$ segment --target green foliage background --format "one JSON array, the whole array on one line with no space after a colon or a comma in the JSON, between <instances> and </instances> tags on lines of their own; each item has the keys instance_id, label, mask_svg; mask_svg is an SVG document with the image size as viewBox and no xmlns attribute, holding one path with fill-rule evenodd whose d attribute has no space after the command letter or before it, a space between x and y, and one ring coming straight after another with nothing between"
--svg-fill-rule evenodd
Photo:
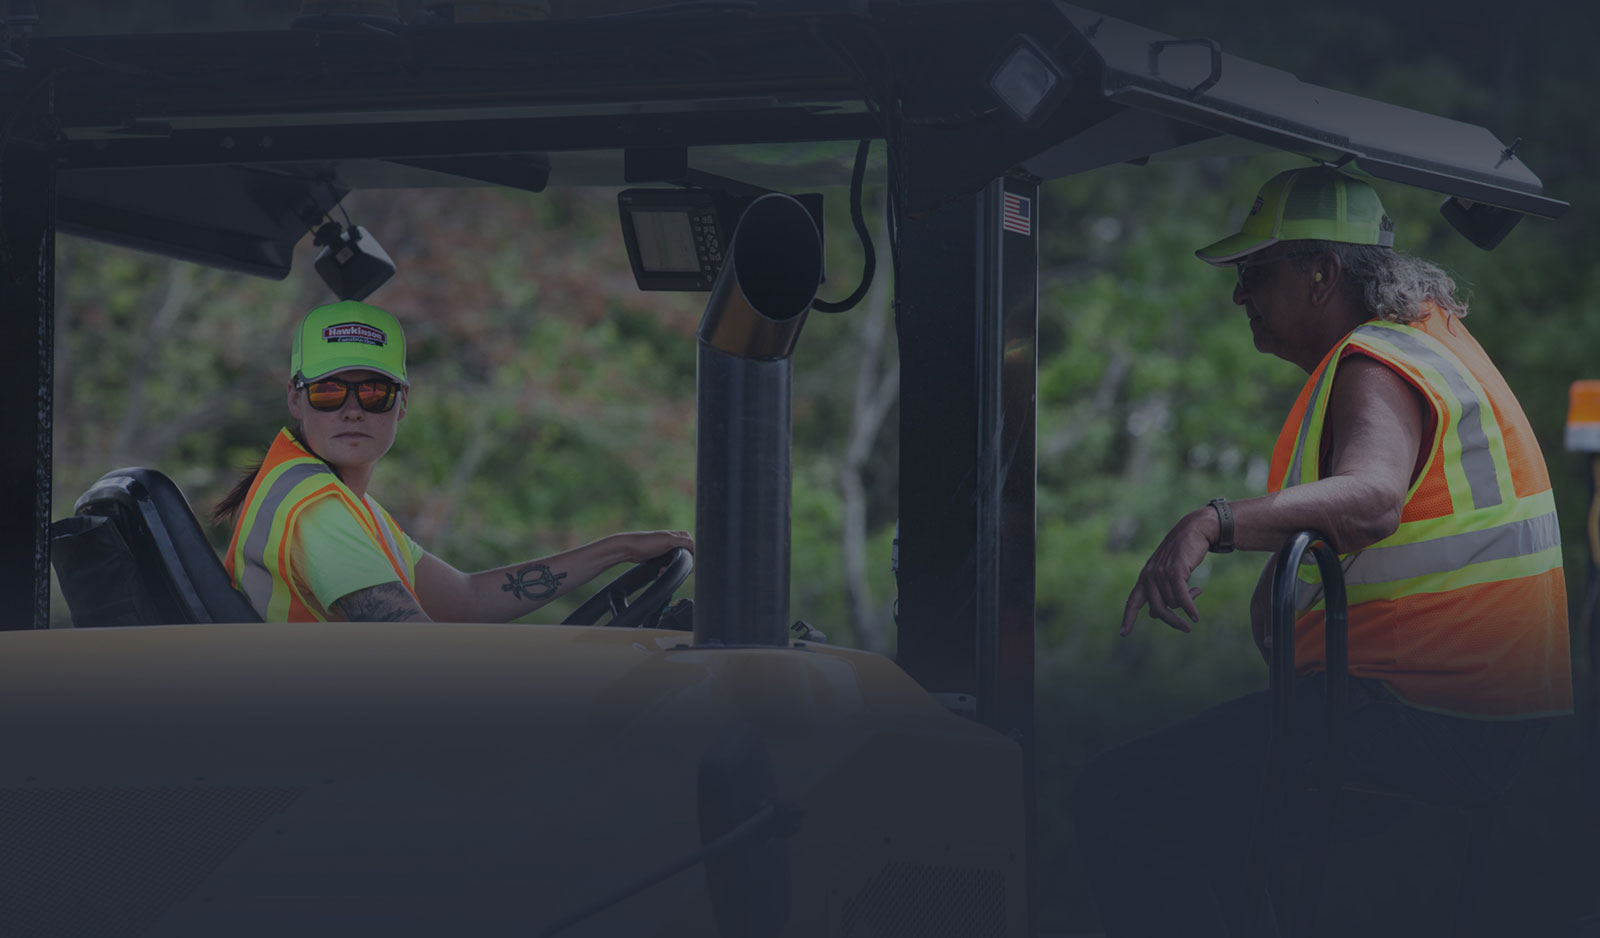
<instances>
[{"instance_id":1,"label":"green foliage background","mask_svg":"<svg viewBox=\"0 0 1600 938\"><path fill-rule=\"evenodd\" d=\"M1247 630L1246 602L1262 557L1213 557L1196 574L1203 623L1186 637L1146 619L1128 640L1114 635L1127 592L1149 552L1180 514L1219 494L1239 498L1264 493L1270 444L1303 377L1292 365L1257 354L1230 295L1232 276L1198 263L1191 251L1237 226L1259 182L1296 161L1284 155L1113 166L1043 187L1039 323L1038 736L1042 921L1076 931L1095 924L1065 810L1067 787L1084 761L1099 749L1266 682ZM610 190L517 191L364 191L346 201L352 215L381 238L402 273L373 297L407 322L415 389L399 439L373 489L424 546L464 569L549 553L618 529L693 526L694 336L703 296L639 293L628 275ZM1360 2L1290 11L1262 2L1230 4L1226 17L1205 6L1146 0L1121 4L1114 14L1177 35L1213 36L1229 50L1310 81L1484 125L1503 139L1526 138L1518 152L1574 210L1559 222L1527 221L1493 254L1474 249L1441 221L1437 195L1378 182L1403 248L1444 264L1471 297L1470 328L1501 365L1539 433L1556 485L1573 593L1589 576L1582 521L1590 494L1560 442L1570 382L1595 375L1600 322L1588 312L1600 285L1600 231L1591 221L1600 186L1588 165L1600 144L1587 99L1600 81L1590 47L1600 13L1530 4L1511 9ZM286 283L251 280L63 236L58 245L56 516L100 473L118 464L153 464L172 474L198 509L214 503L281 425L289 327L305 308L327 299L304 244ZM856 383L892 375L893 355L862 365L868 312L811 318L797 354L792 610L845 644L861 644L845 594L842 454L856 416ZM1570 727L1549 740L1507 848L1549 856L1588 855L1594 831L1559 820L1579 800ZM895 589L888 568L899 469L892 409L864 467L868 614L886 628ZM1555 869L1552 861L1527 868L1550 889L1534 902L1550 933L1594 904L1594 861ZM829 296L853 287L860 262L841 190L829 191ZM1574 628L1574 665L1587 688L1587 639ZM529 617L555 622L571 604ZM881 220L881 191L868 193Z\"/></svg>"}]
</instances>

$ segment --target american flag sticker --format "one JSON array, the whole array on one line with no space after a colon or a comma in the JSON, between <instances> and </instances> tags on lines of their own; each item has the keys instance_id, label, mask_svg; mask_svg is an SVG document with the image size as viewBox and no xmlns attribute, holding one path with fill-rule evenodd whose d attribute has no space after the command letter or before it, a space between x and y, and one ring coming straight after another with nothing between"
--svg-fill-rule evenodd
<instances>
[{"instance_id":1,"label":"american flag sticker","mask_svg":"<svg viewBox=\"0 0 1600 938\"><path fill-rule=\"evenodd\" d=\"M1031 199L1004 191L1002 207L1002 226L1004 230L1024 235L1031 235Z\"/></svg>"}]
</instances>

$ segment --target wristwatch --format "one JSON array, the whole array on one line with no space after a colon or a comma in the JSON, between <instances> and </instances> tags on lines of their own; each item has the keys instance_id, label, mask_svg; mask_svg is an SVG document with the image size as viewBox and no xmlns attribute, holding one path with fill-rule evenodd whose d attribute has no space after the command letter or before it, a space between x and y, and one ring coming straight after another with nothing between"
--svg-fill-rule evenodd
<instances>
[{"instance_id":1,"label":"wristwatch","mask_svg":"<svg viewBox=\"0 0 1600 938\"><path fill-rule=\"evenodd\" d=\"M1226 498L1213 498L1208 503L1217 513L1220 528L1218 540L1209 546L1209 551L1216 553L1228 553L1234 551L1234 520L1233 513Z\"/></svg>"}]
</instances>

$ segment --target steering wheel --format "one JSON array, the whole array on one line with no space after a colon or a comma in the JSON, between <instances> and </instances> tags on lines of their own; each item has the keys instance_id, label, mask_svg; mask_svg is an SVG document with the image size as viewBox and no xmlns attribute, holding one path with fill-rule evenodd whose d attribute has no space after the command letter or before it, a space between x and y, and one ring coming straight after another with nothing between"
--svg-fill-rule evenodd
<instances>
[{"instance_id":1,"label":"steering wheel","mask_svg":"<svg viewBox=\"0 0 1600 938\"><path fill-rule=\"evenodd\" d=\"M564 619L561 624L592 625L609 609L613 617L606 626L628 628L655 627L671 595L687 578L693 568L693 554L681 546L648 561L637 564L615 578L586 600ZM642 588L643 592L630 604L627 597Z\"/></svg>"}]
</instances>

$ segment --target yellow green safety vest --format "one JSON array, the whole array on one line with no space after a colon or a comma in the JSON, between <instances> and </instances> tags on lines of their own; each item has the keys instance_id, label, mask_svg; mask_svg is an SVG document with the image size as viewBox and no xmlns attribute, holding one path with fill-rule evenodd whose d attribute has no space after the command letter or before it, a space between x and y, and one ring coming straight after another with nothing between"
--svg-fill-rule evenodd
<instances>
[{"instance_id":1,"label":"yellow green safety vest","mask_svg":"<svg viewBox=\"0 0 1600 938\"><path fill-rule=\"evenodd\" d=\"M1385 680L1403 699L1432 710L1481 717L1533 717L1570 712L1572 704L1565 589L1559 531L1548 472L1529 423L1497 369L1460 321L1434 306L1426 319L1410 326L1375 320L1361 325L1330 351L1306 381L1275 446L1268 486L1274 491L1320 479L1327 407L1337 366L1347 356L1362 353L1384 363L1417 388L1430 406L1432 431L1426 462L1407 495L1398 529L1384 540L1342 557L1350 606L1350 674ZM1295 640L1298 674L1324 668L1321 592L1314 566L1302 569Z\"/></svg>"},{"instance_id":2,"label":"yellow green safety vest","mask_svg":"<svg viewBox=\"0 0 1600 938\"><path fill-rule=\"evenodd\" d=\"M321 604L302 594L294 573L291 547L297 522L309 507L325 498L339 498L395 569L396 577L414 596L415 590L410 571L415 567L408 542L388 512L356 497L326 464L303 447L287 429L277 436L249 491L224 561L235 587L243 592L266 622L326 620Z\"/></svg>"}]
</instances>

